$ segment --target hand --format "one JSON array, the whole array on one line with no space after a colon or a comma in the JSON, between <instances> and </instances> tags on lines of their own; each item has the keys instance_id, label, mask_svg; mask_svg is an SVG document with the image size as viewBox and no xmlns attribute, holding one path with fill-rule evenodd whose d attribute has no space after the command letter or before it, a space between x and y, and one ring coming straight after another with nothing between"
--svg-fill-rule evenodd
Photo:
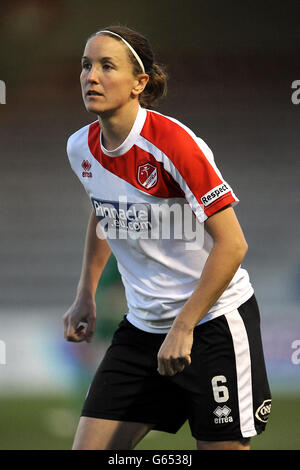
<instances>
[{"instance_id":1,"label":"hand","mask_svg":"<svg viewBox=\"0 0 300 470\"><path fill-rule=\"evenodd\" d=\"M96 305L94 299L89 296L82 297L77 297L72 305L64 315L63 317L64 327L64 336L67 341L76 342L83 342L81 341L91 342L92 337L94 332L96 320Z\"/></svg>"},{"instance_id":2,"label":"hand","mask_svg":"<svg viewBox=\"0 0 300 470\"><path fill-rule=\"evenodd\" d=\"M182 371L187 366L191 364L191 356L190 356L193 343L193 330L178 326L173 326L161 346L158 355L158 372L162 375L169 375L171 376Z\"/></svg>"}]
</instances>

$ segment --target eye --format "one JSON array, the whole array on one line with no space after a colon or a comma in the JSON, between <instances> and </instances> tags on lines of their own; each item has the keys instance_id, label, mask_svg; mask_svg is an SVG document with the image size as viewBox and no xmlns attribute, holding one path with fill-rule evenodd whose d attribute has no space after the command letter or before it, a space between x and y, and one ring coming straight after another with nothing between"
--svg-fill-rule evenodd
<instances>
[{"instance_id":1,"label":"eye","mask_svg":"<svg viewBox=\"0 0 300 470\"><path fill-rule=\"evenodd\" d=\"M82 65L82 69L84 69L89 70L91 66L91 64L87 62L83 62Z\"/></svg>"},{"instance_id":2,"label":"eye","mask_svg":"<svg viewBox=\"0 0 300 470\"><path fill-rule=\"evenodd\" d=\"M105 70L109 70L114 68L109 64L103 64L103 69Z\"/></svg>"}]
</instances>

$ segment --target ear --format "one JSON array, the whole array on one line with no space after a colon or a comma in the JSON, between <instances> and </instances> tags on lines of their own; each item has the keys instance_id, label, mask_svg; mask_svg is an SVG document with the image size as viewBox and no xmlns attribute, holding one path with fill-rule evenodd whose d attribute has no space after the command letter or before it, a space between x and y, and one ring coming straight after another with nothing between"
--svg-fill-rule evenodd
<instances>
[{"instance_id":1,"label":"ear","mask_svg":"<svg viewBox=\"0 0 300 470\"><path fill-rule=\"evenodd\" d=\"M137 96L143 92L150 78L148 74L139 74L135 77L134 84L132 90L132 94L135 96Z\"/></svg>"}]
</instances>

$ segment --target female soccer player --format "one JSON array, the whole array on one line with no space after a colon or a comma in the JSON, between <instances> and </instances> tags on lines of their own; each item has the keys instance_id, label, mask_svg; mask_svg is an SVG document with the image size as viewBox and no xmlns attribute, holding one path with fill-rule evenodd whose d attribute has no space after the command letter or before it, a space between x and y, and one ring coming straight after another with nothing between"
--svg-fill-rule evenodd
<instances>
[{"instance_id":1,"label":"female soccer player","mask_svg":"<svg viewBox=\"0 0 300 470\"><path fill-rule=\"evenodd\" d=\"M81 84L83 100L87 110L97 116L97 120L77 131L68 140L67 151L71 166L89 195L93 208L88 225L81 274L74 303L64 315L64 334L68 341L91 341L96 321L95 294L100 277L111 253L115 255L125 288L128 308L96 373L85 400L72 449L133 449L151 428L175 434L187 419L198 449L250 449L249 438L264 431L270 410L271 401L261 341L259 311L247 271L240 266L247 251L247 244L233 208L238 199L215 165L213 154L205 142L179 121L152 110L153 103L166 92L166 76L162 67L156 64L149 42L143 35L124 26L112 26L96 32L87 41L82 60Z\"/></svg>"}]
</instances>

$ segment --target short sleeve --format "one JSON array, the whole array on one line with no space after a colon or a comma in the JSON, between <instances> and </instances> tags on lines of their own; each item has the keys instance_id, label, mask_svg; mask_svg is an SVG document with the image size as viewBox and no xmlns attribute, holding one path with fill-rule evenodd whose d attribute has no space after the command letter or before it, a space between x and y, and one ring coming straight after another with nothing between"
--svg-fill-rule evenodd
<instances>
[{"instance_id":1,"label":"short sleeve","mask_svg":"<svg viewBox=\"0 0 300 470\"><path fill-rule=\"evenodd\" d=\"M176 151L169 155L173 166L173 176L184 193L186 199L199 221L203 222L212 215L228 205L235 206L239 201L228 182L223 177L215 163L214 156L211 150L205 142L200 138L186 133L184 142L180 145L181 151L179 152L177 147Z\"/></svg>"},{"instance_id":2,"label":"short sleeve","mask_svg":"<svg viewBox=\"0 0 300 470\"><path fill-rule=\"evenodd\" d=\"M207 218L228 205L236 205L239 201L229 184L223 177L215 163L214 156L208 145L190 129L179 121L173 118L161 115L152 111L149 115L141 134L149 142L153 145L153 152L157 160L162 162L164 168L172 177L179 187L194 213L200 222L204 222Z\"/></svg>"}]
</instances>

